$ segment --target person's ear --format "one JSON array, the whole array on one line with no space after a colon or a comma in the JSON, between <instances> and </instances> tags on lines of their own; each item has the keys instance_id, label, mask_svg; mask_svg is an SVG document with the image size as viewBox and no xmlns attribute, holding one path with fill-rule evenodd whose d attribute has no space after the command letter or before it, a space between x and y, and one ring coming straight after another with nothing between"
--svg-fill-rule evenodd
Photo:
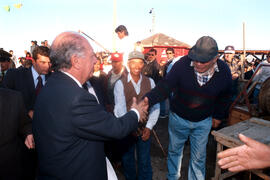
<instances>
[{"instance_id":1,"label":"person's ear","mask_svg":"<svg viewBox=\"0 0 270 180\"><path fill-rule=\"evenodd\" d=\"M217 62L217 61L219 57L219 55L218 55L214 58L213 63Z\"/></svg>"},{"instance_id":2,"label":"person's ear","mask_svg":"<svg viewBox=\"0 0 270 180\"><path fill-rule=\"evenodd\" d=\"M79 69L80 67L80 62L77 56L76 55L72 55L71 57L71 61L72 67L76 68L74 69Z\"/></svg>"}]
</instances>

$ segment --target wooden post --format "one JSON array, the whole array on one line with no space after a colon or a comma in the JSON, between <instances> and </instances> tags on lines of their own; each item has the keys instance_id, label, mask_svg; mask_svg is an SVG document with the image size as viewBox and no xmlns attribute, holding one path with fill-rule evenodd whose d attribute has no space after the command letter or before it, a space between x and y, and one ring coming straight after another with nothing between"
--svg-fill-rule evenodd
<instances>
[{"instance_id":1,"label":"wooden post","mask_svg":"<svg viewBox=\"0 0 270 180\"><path fill-rule=\"evenodd\" d=\"M244 79L244 67L246 59L246 55L245 40L245 22L243 22L243 56L241 56L241 63L242 61L241 70L241 77L239 78Z\"/></svg>"},{"instance_id":2,"label":"wooden post","mask_svg":"<svg viewBox=\"0 0 270 180\"><path fill-rule=\"evenodd\" d=\"M218 159L216 156L216 163L215 172L215 176L211 179L214 180L219 180L221 176L221 169L218 164ZM217 154L222 151L223 151L223 145L219 142L217 142Z\"/></svg>"},{"instance_id":3,"label":"wooden post","mask_svg":"<svg viewBox=\"0 0 270 180\"><path fill-rule=\"evenodd\" d=\"M116 37L115 32L116 26L116 22L117 8L117 0L113 0L113 32L112 37L113 37L112 41L113 39L112 44L113 42L112 47L114 53L116 50Z\"/></svg>"}]
</instances>

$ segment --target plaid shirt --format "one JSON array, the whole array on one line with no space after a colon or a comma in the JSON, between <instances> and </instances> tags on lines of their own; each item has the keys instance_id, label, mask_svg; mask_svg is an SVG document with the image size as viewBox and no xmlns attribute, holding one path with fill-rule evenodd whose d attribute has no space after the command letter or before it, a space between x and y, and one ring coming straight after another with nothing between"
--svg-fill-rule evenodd
<instances>
[{"instance_id":1,"label":"plaid shirt","mask_svg":"<svg viewBox=\"0 0 270 180\"><path fill-rule=\"evenodd\" d=\"M231 74L235 74L236 72L240 77L241 71L241 67L238 63L236 59L233 59L231 63L230 63L224 59L223 59L226 63L230 69L231 70Z\"/></svg>"},{"instance_id":2,"label":"plaid shirt","mask_svg":"<svg viewBox=\"0 0 270 180\"><path fill-rule=\"evenodd\" d=\"M210 71L212 70L210 69L207 71L203 73L201 73L197 72L194 68L194 71L197 77L197 81L200 86L203 86L204 85L211 79L215 72L219 72L219 70L216 62L214 65L214 71ZM191 63L190 67L191 65L193 68L194 64L192 60Z\"/></svg>"}]
</instances>

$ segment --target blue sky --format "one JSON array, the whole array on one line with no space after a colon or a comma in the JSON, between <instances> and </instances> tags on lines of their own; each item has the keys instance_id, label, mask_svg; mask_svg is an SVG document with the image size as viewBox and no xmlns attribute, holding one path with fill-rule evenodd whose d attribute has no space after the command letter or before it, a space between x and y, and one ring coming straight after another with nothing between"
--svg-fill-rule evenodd
<instances>
[{"instance_id":1,"label":"blue sky","mask_svg":"<svg viewBox=\"0 0 270 180\"><path fill-rule=\"evenodd\" d=\"M250 1L244 0L195 0L191 1L183 0L136 0L132 1L128 0L117 0L117 12L116 25L122 24L126 25L130 34L130 39L135 41L144 39L151 35L150 30L152 26L152 15L148 13L151 8L154 8L155 14L155 33L163 33L190 45L194 45L197 39L205 35L209 35L216 39L220 49L224 49L225 45L233 45L238 49L243 49L243 37L243 22L245 22L246 30L246 49L270 50L270 23L268 23L270 18L270 0L264 0ZM23 54L23 50L29 50L31 40L36 40L39 42L46 39L51 43L56 35L64 31L77 31L80 29L102 44L108 49L112 49L112 37L115 36L113 26L113 0L76 0L72 1L56 0L0 0L0 46L6 50L13 49L18 56ZM2 8L6 5L11 5L11 11L7 12ZM17 3L22 3L23 5L19 10L12 6ZM95 46L95 50L102 50Z\"/></svg>"}]
</instances>

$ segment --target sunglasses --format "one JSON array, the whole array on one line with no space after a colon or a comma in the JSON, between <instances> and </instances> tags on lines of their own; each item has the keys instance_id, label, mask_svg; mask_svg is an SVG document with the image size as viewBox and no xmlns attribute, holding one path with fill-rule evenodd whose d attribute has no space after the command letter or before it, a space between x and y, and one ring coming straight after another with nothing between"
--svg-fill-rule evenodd
<instances>
[{"instance_id":1,"label":"sunglasses","mask_svg":"<svg viewBox=\"0 0 270 180\"><path fill-rule=\"evenodd\" d=\"M170 52L168 53L165 54L174 54Z\"/></svg>"},{"instance_id":2,"label":"sunglasses","mask_svg":"<svg viewBox=\"0 0 270 180\"><path fill-rule=\"evenodd\" d=\"M149 56L155 56L155 54L149 54Z\"/></svg>"}]
</instances>

